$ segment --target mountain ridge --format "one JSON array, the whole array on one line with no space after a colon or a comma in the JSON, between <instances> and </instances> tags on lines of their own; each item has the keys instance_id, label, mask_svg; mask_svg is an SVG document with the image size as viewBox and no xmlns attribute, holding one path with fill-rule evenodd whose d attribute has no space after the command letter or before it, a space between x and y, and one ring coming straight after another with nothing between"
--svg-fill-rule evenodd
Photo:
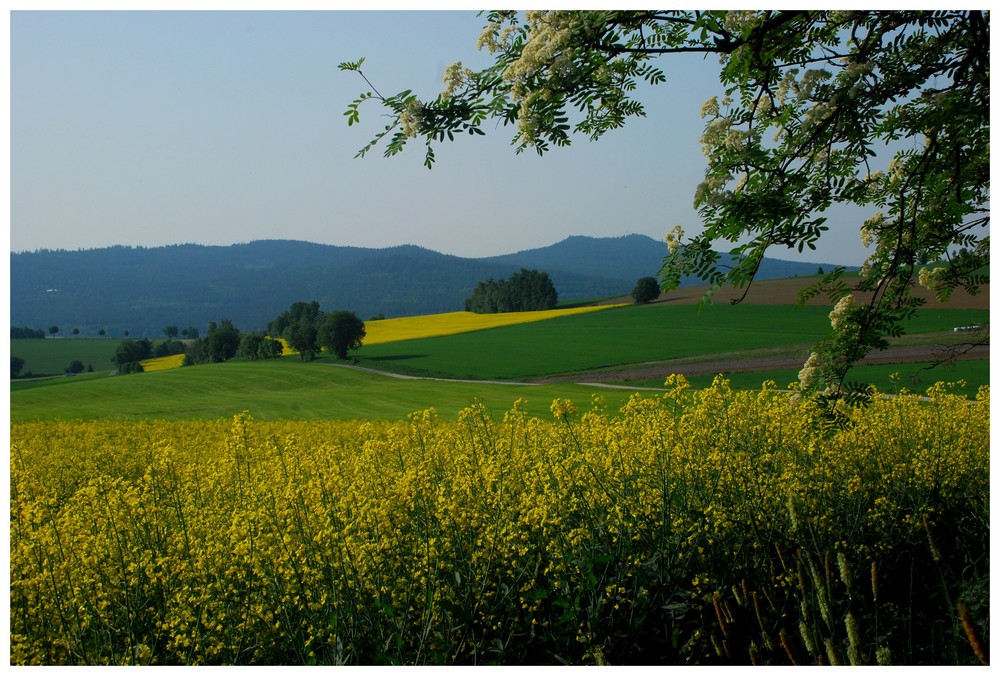
<instances>
[{"instance_id":1,"label":"mountain ridge","mask_svg":"<svg viewBox=\"0 0 1000 676\"><path fill-rule=\"evenodd\" d=\"M78 250L45 250L11 253L11 325L41 328L56 325L65 330L79 329L82 335L95 335L102 328L110 335L159 336L166 325L203 329L211 321L230 319L242 330L259 330L293 302L317 300L324 310L351 309L364 319L375 315L404 316L461 310L476 284L488 278L502 279L522 268L537 269L550 274L562 302L628 294L639 277L656 275L667 252L664 242L634 234L615 237L572 236L552 245L497 256L466 258L405 244L377 249L316 243L285 239L260 240L230 245L175 244L157 247L118 246ZM818 264L765 259L759 279L814 274Z\"/></svg>"}]
</instances>

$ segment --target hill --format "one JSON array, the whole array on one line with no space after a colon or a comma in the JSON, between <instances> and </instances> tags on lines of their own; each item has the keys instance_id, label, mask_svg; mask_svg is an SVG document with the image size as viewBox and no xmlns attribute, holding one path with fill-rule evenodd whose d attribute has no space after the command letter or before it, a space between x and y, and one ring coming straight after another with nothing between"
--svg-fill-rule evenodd
<instances>
[{"instance_id":1,"label":"hill","mask_svg":"<svg viewBox=\"0 0 1000 676\"><path fill-rule=\"evenodd\" d=\"M119 246L79 251L47 250L11 254L11 325L41 328L57 325L65 332L77 327L83 335L96 335L101 328L114 338L123 334L158 336L165 325L193 326L203 331L208 322L228 318L243 330L259 330L294 301L317 300L324 309L351 309L364 318L380 314L391 317L458 311L477 283L488 278L505 278L522 267L542 270L550 274L562 302L629 293L639 277L656 274L667 249L662 242L638 234L615 238L572 237L551 246L497 257L473 259L447 255L410 245L379 249L326 245L286 240L267 240L222 247L187 244L150 248ZM761 279L815 273L816 264L768 260L762 266Z\"/></svg>"}]
</instances>

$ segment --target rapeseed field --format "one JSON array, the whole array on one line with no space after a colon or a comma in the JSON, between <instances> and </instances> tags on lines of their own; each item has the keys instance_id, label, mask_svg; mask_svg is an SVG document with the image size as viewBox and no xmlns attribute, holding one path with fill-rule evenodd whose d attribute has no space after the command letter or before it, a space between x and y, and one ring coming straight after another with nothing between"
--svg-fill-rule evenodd
<instances>
[{"instance_id":1,"label":"rapeseed field","mask_svg":"<svg viewBox=\"0 0 1000 676\"><path fill-rule=\"evenodd\" d=\"M937 384L924 397L907 394L829 410L766 385L758 391L733 391L722 378L700 392L673 376L664 395L634 395L620 411L608 411L599 396L585 410L558 398L546 419L527 416L519 401L500 417L475 404L445 422L430 408L396 422L258 422L245 413L221 421L31 422L11 424L10 639L12 664L968 664L988 660L989 572L989 389L970 401Z\"/></svg>"},{"instance_id":2,"label":"rapeseed field","mask_svg":"<svg viewBox=\"0 0 1000 676\"><path fill-rule=\"evenodd\" d=\"M145 372L152 372L176 368L182 366L185 354L179 354L171 355L160 357L156 357L142 361L141 363Z\"/></svg>"},{"instance_id":3,"label":"rapeseed field","mask_svg":"<svg viewBox=\"0 0 1000 676\"><path fill-rule=\"evenodd\" d=\"M623 305L594 305L552 310L483 314L468 312L457 312L369 321L365 323L366 330L365 345L379 344L419 338L434 337L546 320L555 318L592 312L618 307Z\"/></svg>"}]
</instances>

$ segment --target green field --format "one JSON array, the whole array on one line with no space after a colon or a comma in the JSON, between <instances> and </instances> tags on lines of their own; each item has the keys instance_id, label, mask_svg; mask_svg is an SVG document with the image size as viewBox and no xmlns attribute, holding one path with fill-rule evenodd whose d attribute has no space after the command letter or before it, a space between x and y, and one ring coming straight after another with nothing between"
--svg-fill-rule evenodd
<instances>
[{"instance_id":1,"label":"green field","mask_svg":"<svg viewBox=\"0 0 1000 676\"><path fill-rule=\"evenodd\" d=\"M810 348L829 331L829 308L814 306L763 305L711 305L700 310L694 305L648 305L617 308L601 312L455 335L367 346L355 353L359 364L386 371L436 377L522 380L662 360L765 350L802 353L803 362ZM907 326L908 333L950 331L953 326L988 321L988 311L958 310L922 310Z\"/></svg>"},{"instance_id":2,"label":"green field","mask_svg":"<svg viewBox=\"0 0 1000 676\"><path fill-rule=\"evenodd\" d=\"M323 360L305 364L294 357L264 362L232 362L121 376L85 379L72 382L56 379L51 385L11 389L11 420L83 419L216 419L247 410L258 420L303 419L376 419L399 420L414 411L436 407L443 419L452 419L459 410L479 400L501 415L520 397L527 402L525 408L532 415L547 416L553 398L570 398L582 409L590 408L592 392L604 396L609 406L617 409L628 397L631 391L563 384L538 386L398 379L345 368Z\"/></svg>"},{"instance_id":3,"label":"green field","mask_svg":"<svg viewBox=\"0 0 1000 676\"><path fill-rule=\"evenodd\" d=\"M548 406L555 397L569 398L586 410L594 393L604 396L613 410L634 391L565 384L532 385L450 382L443 380L408 380L350 370L326 355L306 364L294 356L268 362L235 362L113 377L104 373L11 382L11 420L44 419L219 418L247 409L258 419L397 419L415 411L434 406L445 419L477 399L499 412L506 411L517 398L525 398L532 415L548 416ZM579 374L584 383L588 371L676 358L694 358L767 351L804 355L829 326L826 307L712 305L699 312L694 305L627 306L595 313L455 335L368 346L354 353L356 365L384 371L448 379L525 381L560 374ZM924 374L924 386L908 383L906 375L920 367L914 364L856 368L849 378L873 382L884 391L894 391L893 372L904 373L901 385L920 391L933 381L967 379L970 394L988 381L989 361L961 362L953 372L939 368ZM112 354L117 340L14 340L13 355L26 349L34 364L54 364L60 374L72 358L97 365ZM988 311L935 310L922 312L908 327L910 334L949 330L952 326L988 321ZM734 387L755 388L770 378L782 386L796 379L797 369L778 372L730 374ZM661 379L627 384L630 388L662 386ZM708 386L712 376L690 378L694 386Z\"/></svg>"},{"instance_id":4,"label":"green field","mask_svg":"<svg viewBox=\"0 0 1000 676\"><path fill-rule=\"evenodd\" d=\"M80 360L85 366L91 365L95 371L110 371L113 367L111 361L120 340L104 338L77 338L49 339L23 339L11 340L11 355L24 359L25 363L21 371L22 375L30 371L36 376L49 375L62 375L72 360Z\"/></svg>"}]
</instances>

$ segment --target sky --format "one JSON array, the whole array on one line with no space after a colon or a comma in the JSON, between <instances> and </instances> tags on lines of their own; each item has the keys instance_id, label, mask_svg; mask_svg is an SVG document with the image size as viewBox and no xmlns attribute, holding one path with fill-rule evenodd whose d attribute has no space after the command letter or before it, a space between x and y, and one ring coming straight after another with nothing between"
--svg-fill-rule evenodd
<instances>
[{"instance_id":1,"label":"sky","mask_svg":"<svg viewBox=\"0 0 1000 676\"><path fill-rule=\"evenodd\" d=\"M690 55L660 61L668 82L641 91L647 114L593 142L577 134L571 146L539 155L513 152L511 127L488 128L486 137L463 137L436 147L437 161L432 171L423 167L423 145L414 141L403 154L384 159L381 147L361 160L354 156L386 123L376 101L361 107L361 125L347 126L344 110L368 86L357 74L339 71L338 63L366 57L364 72L383 95L410 88L425 101L441 91L443 70L456 60L474 68L488 62L474 45L485 20L473 11L434 10L412 11L29 11L26 6L10 12L10 251L94 248L120 244L149 247L180 243L223 245L270 238L375 248L411 244L462 257L483 257L547 246L573 235L609 237L638 233L660 239L677 224L693 235L701 222L691 203L707 163L699 144L702 102L720 92L717 57ZM771 251L773 257L858 266L865 258L856 218L834 219L817 252Z\"/></svg>"}]
</instances>

